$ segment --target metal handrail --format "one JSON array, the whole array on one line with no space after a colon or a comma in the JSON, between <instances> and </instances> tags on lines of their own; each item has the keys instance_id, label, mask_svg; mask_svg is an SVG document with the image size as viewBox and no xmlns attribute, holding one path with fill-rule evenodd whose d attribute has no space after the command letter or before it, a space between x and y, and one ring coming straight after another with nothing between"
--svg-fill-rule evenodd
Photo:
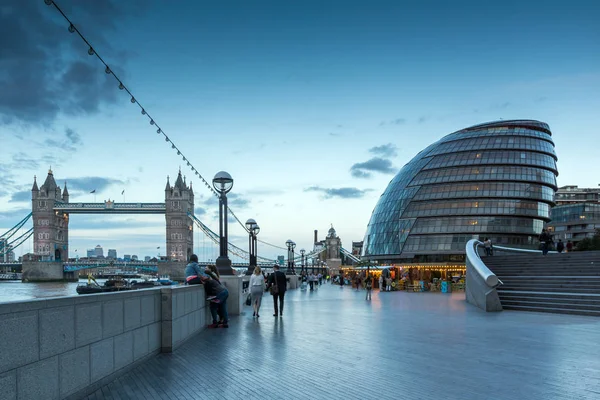
<instances>
[{"instance_id":1,"label":"metal handrail","mask_svg":"<svg viewBox=\"0 0 600 400\"><path fill-rule=\"evenodd\" d=\"M502 284L502 283L498 278L482 261L477 248L483 246L483 242L476 239L472 239L467 242L466 248L466 256L471 263L474 269L481 277L488 287L495 288Z\"/></svg>"}]
</instances>

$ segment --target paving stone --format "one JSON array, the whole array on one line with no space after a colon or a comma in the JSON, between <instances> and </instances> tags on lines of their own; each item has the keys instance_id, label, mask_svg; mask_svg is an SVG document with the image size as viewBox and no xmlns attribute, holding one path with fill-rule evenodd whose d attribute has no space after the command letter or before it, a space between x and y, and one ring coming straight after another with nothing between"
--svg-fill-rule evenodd
<instances>
[{"instance_id":1,"label":"paving stone","mask_svg":"<svg viewBox=\"0 0 600 400\"><path fill-rule=\"evenodd\" d=\"M481 399L507 400L598 399L600 386L600 318L510 311L487 313L467 304L463 293L444 294L438 293L374 292L372 301L365 301L365 292L326 284L314 292L295 290L286 292L286 303L283 317L272 317L272 297L265 294L260 319L252 318L252 308L244 307L245 315L232 318L229 329L205 329L171 354L159 354L110 383L88 398L213 399L446 399L450 400Z\"/></svg>"}]
</instances>

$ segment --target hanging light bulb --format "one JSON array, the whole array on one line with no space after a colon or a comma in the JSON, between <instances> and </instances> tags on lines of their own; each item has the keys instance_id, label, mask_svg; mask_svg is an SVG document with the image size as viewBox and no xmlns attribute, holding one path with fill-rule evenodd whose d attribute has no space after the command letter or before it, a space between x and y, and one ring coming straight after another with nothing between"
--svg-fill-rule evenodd
<instances>
[{"instance_id":1,"label":"hanging light bulb","mask_svg":"<svg viewBox=\"0 0 600 400\"><path fill-rule=\"evenodd\" d=\"M177 154L178 156L181 155L180 151L177 151Z\"/></svg>"},{"instance_id":2,"label":"hanging light bulb","mask_svg":"<svg viewBox=\"0 0 600 400\"><path fill-rule=\"evenodd\" d=\"M111 70L109 66L106 66L105 71L106 74L111 74L112 71Z\"/></svg>"},{"instance_id":3,"label":"hanging light bulb","mask_svg":"<svg viewBox=\"0 0 600 400\"><path fill-rule=\"evenodd\" d=\"M75 28L73 24L70 24L69 28L68 26L68 30L70 33L74 33L75 32Z\"/></svg>"},{"instance_id":4,"label":"hanging light bulb","mask_svg":"<svg viewBox=\"0 0 600 400\"><path fill-rule=\"evenodd\" d=\"M163 131L159 128L158 130L157 128L157 134L161 134L162 132Z\"/></svg>"},{"instance_id":5,"label":"hanging light bulb","mask_svg":"<svg viewBox=\"0 0 600 400\"><path fill-rule=\"evenodd\" d=\"M153 119L151 119L150 122L151 125L154 125L155 123Z\"/></svg>"},{"instance_id":6,"label":"hanging light bulb","mask_svg":"<svg viewBox=\"0 0 600 400\"><path fill-rule=\"evenodd\" d=\"M45 4L48 5L52 5L53 1L51 0L44 0Z\"/></svg>"},{"instance_id":7,"label":"hanging light bulb","mask_svg":"<svg viewBox=\"0 0 600 400\"><path fill-rule=\"evenodd\" d=\"M189 160L187 163L188 168L190 165Z\"/></svg>"},{"instance_id":8,"label":"hanging light bulb","mask_svg":"<svg viewBox=\"0 0 600 400\"><path fill-rule=\"evenodd\" d=\"M172 145L172 149L175 149L175 145L173 143Z\"/></svg>"},{"instance_id":9,"label":"hanging light bulb","mask_svg":"<svg viewBox=\"0 0 600 400\"><path fill-rule=\"evenodd\" d=\"M95 53L93 48L91 47L89 47L88 52L89 55L94 55L94 53Z\"/></svg>"},{"instance_id":10,"label":"hanging light bulb","mask_svg":"<svg viewBox=\"0 0 600 400\"><path fill-rule=\"evenodd\" d=\"M119 82L119 89L122 90L124 89L124 84L123 86L122 82Z\"/></svg>"},{"instance_id":11,"label":"hanging light bulb","mask_svg":"<svg viewBox=\"0 0 600 400\"><path fill-rule=\"evenodd\" d=\"M130 103L135 103L136 101L134 97L132 96L130 101L132 102Z\"/></svg>"},{"instance_id":12,"label":"hanging light bulb","mask_svg":"<svg viewBox=\"0 0 600 400\"><path fill-rule=\"evenodd\" d=\"M167 137L165 137L165 141L168 142L169 142L169 138Z\"/></svg>"},{"instance_id":13,"label":"hanging light bulb","mask_svg":"<svg viewBox=\"0 0 600 400\"><path fill-rule=\"evenodd\" d=\"M146 115L146 113L145 109L142 108L141 113L142 115Z\"/></svg>"}]
</instances>

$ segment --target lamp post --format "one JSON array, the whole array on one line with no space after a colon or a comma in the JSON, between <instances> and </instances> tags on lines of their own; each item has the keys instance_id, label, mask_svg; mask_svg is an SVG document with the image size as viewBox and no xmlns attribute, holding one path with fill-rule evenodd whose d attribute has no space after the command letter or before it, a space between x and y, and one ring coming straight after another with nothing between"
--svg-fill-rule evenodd
<instances>
[{"instance_id":1,"label":"lamp post","mask_svg":"<svg viewBox=\"0 0 600 400\"><path fill-rule=\"evenodd\" d=\"M246 228L249 233L249 266L246 275L250 275L253 273L253 269L257 266L257 235L260 231L260 228L254 219L248 219L245 224Z\"/></svg>"},{"instance_id":2,"label":"lamp post","mask_svg":"<svg viewBox=\"0 0 600 400\"><path fill-rule=\"evenodd\" d=\"M294 268L294 250L297 244L290 239L286 240L286 245L288 249L288 267L286 273L288 274L295 275Z\"/></svg>"},{"instance_id":3,"label":"lamp post","mask_svg":"<svg viewBox=\"0 0 600 400\"><path fill-rule=\"evenodd\" d=\"M228 256L228 226L227 219L228 215L227 202L227 198L226 194L232 189L233 183L233 179L230 174L224 171L219 171L214 177L212 181L213 187L219 194L219 223L220 249L219 256L215 263L220 275L233 275L233 270L231 267L231 261Z\"/></svg>"},{"instance_id":4,"label":"lamp post","mask_svg":"<svg viewBox=\"0 0 600 400\"><path fill-rule=\"evenodd\" d=\"M301 249L300 251L301 255L301 276L304 272L305 262L305 249Z\"/></svg>"}]
</instances>

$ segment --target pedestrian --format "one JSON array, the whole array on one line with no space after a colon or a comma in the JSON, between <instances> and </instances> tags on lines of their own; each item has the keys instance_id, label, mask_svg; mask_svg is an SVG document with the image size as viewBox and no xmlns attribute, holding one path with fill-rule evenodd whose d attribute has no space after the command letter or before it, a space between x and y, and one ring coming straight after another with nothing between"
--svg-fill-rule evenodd
<instances>
[{"instance_id":1,"label":"pedestrian","mask_svg":"<svg viewBox=\"0 0 600 400\"><path fill-rule=\"evenodd\" d=\"M391 285L392 281L391 277L387 277L386 279L385 277L386 285L386 291L391 291Z\"/></svg>"},{"instance_id":2,"label":"pedestrian","mask_svg":"<svg viewBox=\"0 0 600 400\"><path fill-rule=\"evenodd\" d=\"M281 318L283 312L285 291L286 291L287 280L285 274L279 270L279 265L275 264L273 267L273 273L269 277L267 284L267 288L271 293L273 297L274 307L274 312L273 316L276 317L278 314ZM279 301L279 309L278 306L278 299Z\"/></svg>"},{"instance_id":3,"label":"pedestrian","mask_svg":"<svg viewBox=\"0 0 600 400\"><path fill-rule=\"evenodd\" d=\"M314 273L311 273L308 278L308 282L310 287L310 291L313 291L314 287Z\"/></svg>"},{"instance_id":4,"label":"pedestrian","mask_svg":"<svg viewBox=\"0 0 600 400\"><path fill-rule=\"evenodd\" d=\"M383 282L383 274L381 274L379 278L379 284L380 292L385 291L385 288Z\"/></svg>"},{"instance_id":5,"label":"pedestrian","mask_svg":"<svg viewBox=\"0 0 600 400\"><path fill-rule=\"evenodd\" d=\"M486 256L491 256L492 254L492 243L490 239L486 237L484 241L484 245L485 253Z\"/></svg>"},{"instance_id":6,"label":"pedestrian","mask_svg":"<svg viewBox=\"0 0 600 400\"><path fill-rule=\"evenodd\" d=\"M562 253L564 249L564 244L560 238L556 246L556 249L558 253Z\"/></svg>"},{"instance_id":7,"label":"pedestrian","mask_svg":"<svg viewBox=\"0 0 600 400\"><path fill-rule=\"evenodd\" d=\"M210 310L212 318L212 324L208 325L209 328L218 328L216 327L228 328L228 315L227 308L228 290L220 283L219 278L218 271L208 268L202 271L198 265L198 260L197 255L193 254L190 257L190 262L186 267L185 271L186 277L186 282L191 285L196 284L203 284L208 301L210 301Z\"/></svg>"},{"instance_id":8,"label":"pedestrian","mask_svg":"<svg viewBox=\"0 0 600 400\"><path fill-rule=\"evenodd\" d=\"M259 312L262 300L262 297L266 287L265 281L263 276L261 272L261 268L257 265L254 270L253 274L250 279L250 289L253 308L253 317L260 317Z\"/></svg>"},{"instance_id":9,"label":"pedestrian","mask_svg":"<svg viewBox=\"0 0 600 400\"><path fill-rule=\"evenodd\" d=\"M361 280L359 275L357 273L355 280L356 287L357 291L360 290Z\"/></svg>"},{"instance_id":10,"label":"pedestrian","mask_svg":"<svg viewBox=\"0 0 600 400\"><path fill-rule=\"evenodd\" d=\"M547 229L542 229L542 231L540 235L539 236L539 241L542 247L542 253L544 256L548 253L549 247L552 241L552 239L550 235L546 230Z\"/></svg>"},{"instance_id":11,"label":"pedestrian","mask_svg":"<svg viewBox=\"0 0 600 400\"><path fill-rule=\"evenodd\" d=\"M566 245L567 252L569 252L573 251L573 247L574 247L572 242L569 239Z\"/></svg>"},{"instance_id":12,"label":"pedestrian","mask_svg":"<svg viewBox=\"0 0 600 400\"><path fill-rule=\"evenodd\" d=\"M366 298L366 300L371 300L372 282L373 280L369 273L365 279Z\"/></svg>"}]
</instances>

